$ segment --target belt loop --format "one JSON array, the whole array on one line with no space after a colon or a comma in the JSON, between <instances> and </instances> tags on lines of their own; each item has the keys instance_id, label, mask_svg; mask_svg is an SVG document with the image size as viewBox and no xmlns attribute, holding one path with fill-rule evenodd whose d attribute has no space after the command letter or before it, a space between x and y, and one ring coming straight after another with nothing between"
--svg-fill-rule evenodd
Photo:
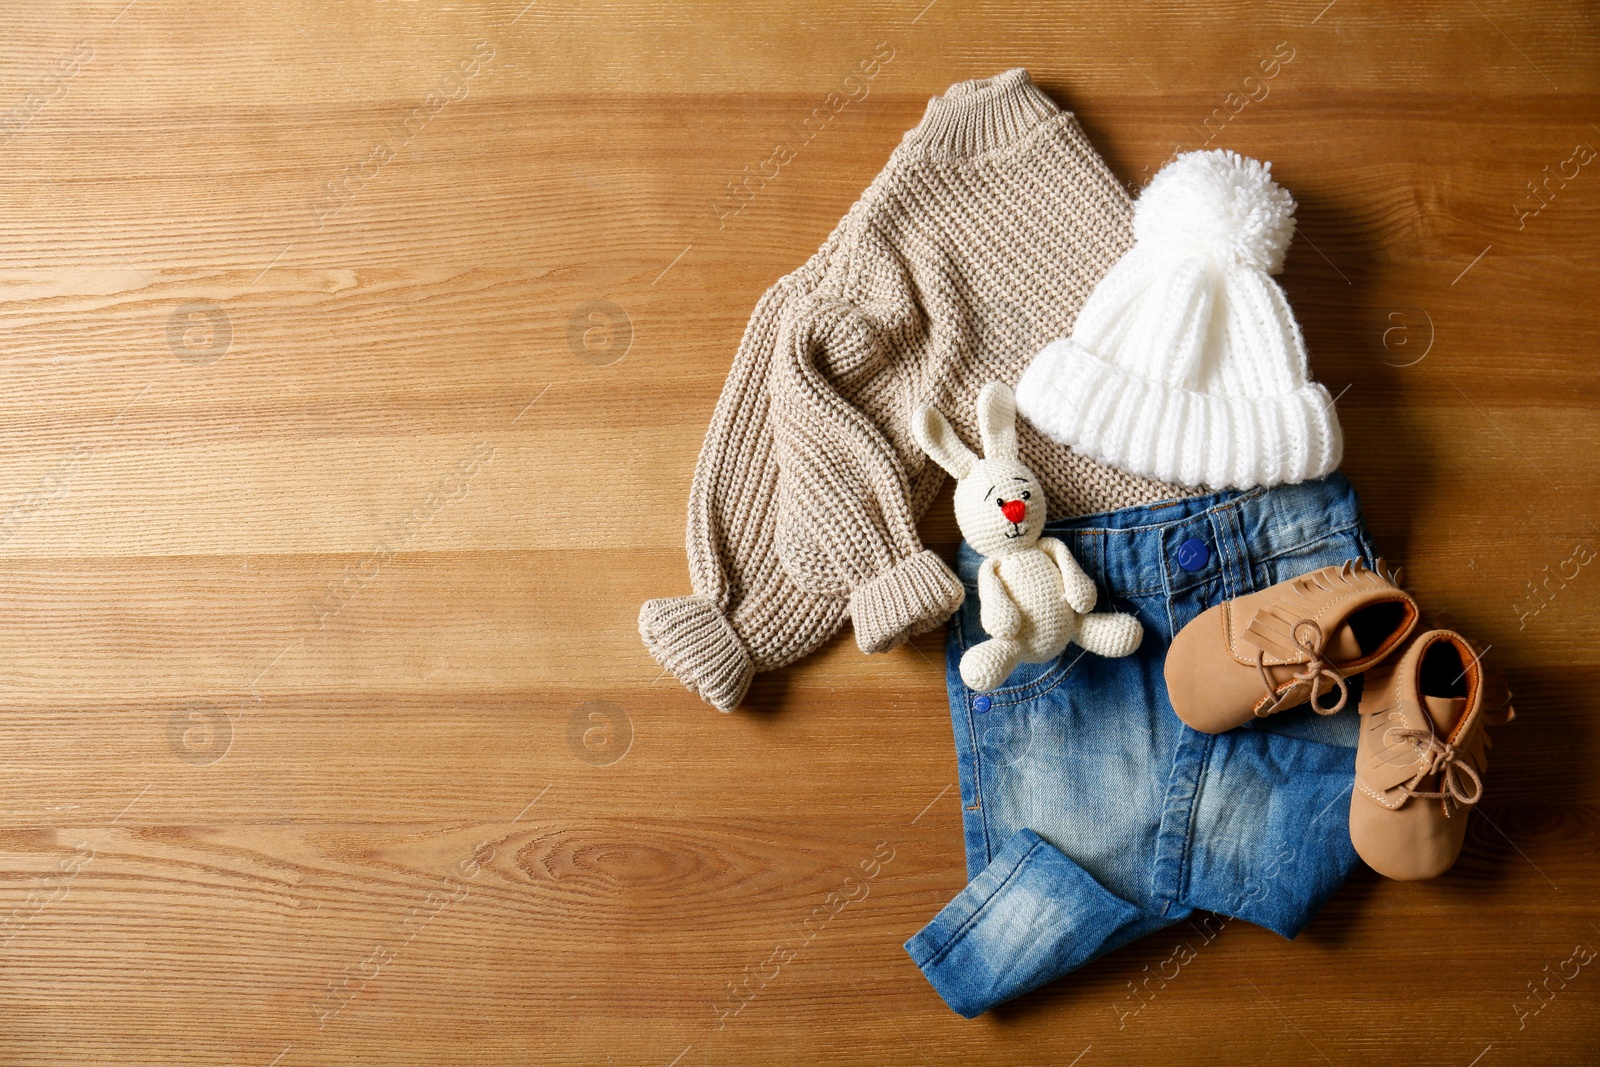
<instances>
[{"instance_id":1,"label":"belt loop","mask_svg":"<svg viewBox=\"0 0 1600 1067\"><path fill-rule=\"evenodd\" d=\"M1094 536L1086 539L1089 543L1086 547L1093 573L1099 576L1099 592L1109 599L1116 597L1116 587L1122 577L1111 572L1111 554L1109 550L1109 541L1113 534L1108 531L1101 531Z\"/></svg>"},{"instance_id":2,"label":"belt loop","mask_svg":"<svg viewBox=\"0 0 1600 1067\"><path fill-rule=\"evenodd\" d=\"M1243 500L1233 500L1212 510L1210 517L1224 581L1224 594L1227 599L1232 599L1254 590L1253 572L1247 545L1238 513Z\"/></svg>"},{"instance_id":3,"label":"belt loop","mask_svg":"<svg viewBox=\"0 0 1600 1067\"><path fill-rule=\"evenodd\" d=\"M1102 597L1112 596L1113 578L1108 569L1108 560L1105 545L1108 534L1102 530L1073 530L1064 531L1061 539L1075 559L1094 582L1098 593Z\"/></svg>"}]
</instances>

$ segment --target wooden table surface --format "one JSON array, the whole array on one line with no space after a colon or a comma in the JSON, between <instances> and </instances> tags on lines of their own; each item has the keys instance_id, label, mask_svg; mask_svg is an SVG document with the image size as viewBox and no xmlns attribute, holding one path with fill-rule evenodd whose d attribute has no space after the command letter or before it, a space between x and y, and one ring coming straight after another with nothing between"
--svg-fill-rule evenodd
<instances>
[{"instance_id":1,"label":"wooden table surface","mask_svg":"<svg viewBox=\"0 0 1600 1067\"><path fill-rule=\"evenodd\" d=\"M1457 0L1384 9L1347 0L1218 5L988 2L679 5L565 2L42 0L0 9L0 753L0 1064L1302 1064L1567 1065L1600 1057L1600 667L1600 393L1594 339L1600 320L1600 23L1591 4ZM974 1022L948 1011L899 947L965 883L940 634L870 659L845 635L796 667L759 679L739 712L720 716L659 672L635 633L640 601L689 590L681 529L699 441L753 302L819 245L936 92L1019 64L1080 119L1119 177L1139 185L1179 147L1224 146L1268 160L1302 206L1284 281L1346 428L1347 462L1381 547L1510 676L1521 718L1497 734L1487 797L1456 870L1431 884L1391 884L1362 869L1294 943L1244 923L1157 934ZM948 553L956 534L943 499L926 524L928 543ZM846 876L877 858L867 894L837 907ZM1169 982L1151 979L1185 942L1196 956Z\"/></svg>"}]
</instances>

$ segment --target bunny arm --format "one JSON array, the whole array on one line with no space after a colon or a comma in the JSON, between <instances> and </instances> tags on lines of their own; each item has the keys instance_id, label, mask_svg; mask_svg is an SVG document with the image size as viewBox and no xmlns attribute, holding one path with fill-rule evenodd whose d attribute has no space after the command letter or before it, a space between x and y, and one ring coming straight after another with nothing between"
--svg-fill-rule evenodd
<instances>
[{"instance_id":1,"label":"bunny arm","mask_svg":"<svg viewBox=\"0 0 1600 1067\"><path fill-rule=\"evenodd\" d=\"M998 560L986 557L977 574L980 599L980 622L985 632L992 637L1004 639L1014 639L1020 634L1023 622L1022 614L1000 577L998 569Z\"/></svg>"},{"instance_id":2,"label":"bunny arm","mask_svg":"<svg viewBox=\"0 0 1600 1067\"><path fill-rule=\"evenodd\" d=\"M1052 537L1040 537L1037 543L1038 547L1051 557L1061 572L1064 588L1064 598L1078 614L1086 614L1092 611L1096 605L1098 596L1096 586L1083 570L1064 542Z\"/></svg>"}]
</instances>

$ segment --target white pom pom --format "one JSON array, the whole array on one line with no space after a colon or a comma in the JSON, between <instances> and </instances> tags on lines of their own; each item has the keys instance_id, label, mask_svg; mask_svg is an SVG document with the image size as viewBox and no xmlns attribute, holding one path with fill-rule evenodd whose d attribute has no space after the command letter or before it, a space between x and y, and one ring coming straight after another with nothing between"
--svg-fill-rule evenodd
<instances>
[{"instance_id":1,"label":"white pom pom","mask_svg":"<svg viewBox=\"0 0 1600 1067\"><path fill-rule=\"evenodd\" d=\"M1296 204L1291 195L1270 177L1270 164L1243 157L1230 150L1186 152L1157 173L1134 205L1134 234L1141 246L1180 255L1208 255L1275 274L1279 272L1294 230Z\"/></svg>"}]
</instances>

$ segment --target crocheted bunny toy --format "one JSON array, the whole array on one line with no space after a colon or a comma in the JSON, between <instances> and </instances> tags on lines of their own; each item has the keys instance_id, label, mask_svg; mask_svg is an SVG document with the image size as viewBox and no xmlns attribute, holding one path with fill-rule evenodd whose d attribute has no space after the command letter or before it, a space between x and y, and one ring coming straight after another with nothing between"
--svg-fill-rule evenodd
<instances>
[{"instance_id":1,"label":"crocheted bunny toy","mask_svg":"<svg viewBox=\"0 0 1600 1067\"><path fill-rule=\"evenodd\" d=\"M1142 641L1142 628L1135 616L1118 613L1089 614L1097 601L1097 589L1062 541L1041 535L1047 517L1044 490L1031 471L1018 460L1013 391L1002 382L990 382L978 395L977 412L984 459L971 453L941 413L929 405L920 406L913 419L913 431L922 450L957 480L954 501L958 526L969 545L985 557L978 574L981 625L991 638L968 649L960 661L961 678L972 690L987 691L999 687L1020 662L1039 663L1056 659L1071 641L1102 656L1119 657L1132 653Z\"/></svg>"}]
</instances>

